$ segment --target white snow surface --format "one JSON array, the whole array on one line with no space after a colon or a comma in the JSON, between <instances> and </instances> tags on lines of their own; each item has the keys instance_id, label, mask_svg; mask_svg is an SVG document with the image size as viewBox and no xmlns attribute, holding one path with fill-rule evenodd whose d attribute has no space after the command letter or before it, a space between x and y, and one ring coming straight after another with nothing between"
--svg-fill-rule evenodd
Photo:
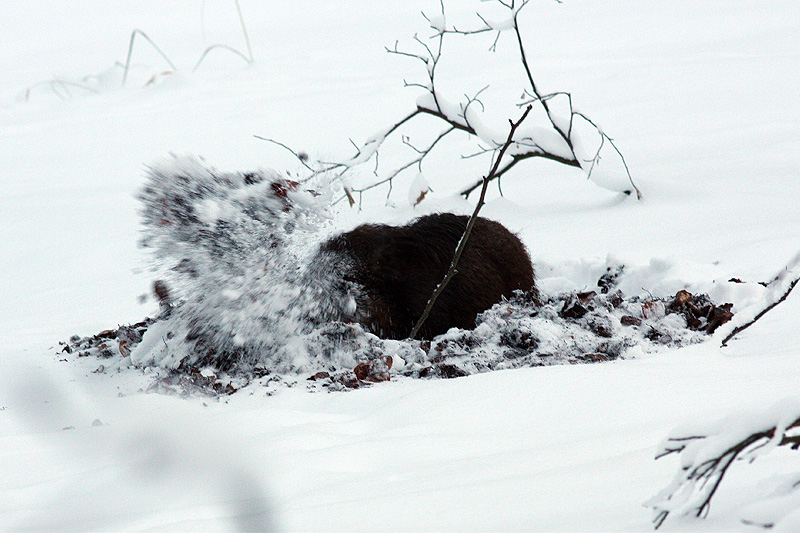
<instances>
[{"instance_id":1,"label":"white snow surface","mask_svg":"<svg viewBox=\"0 0 800 533\"><path fill-rule=\"evenodd\" d=\"M405 115L420 94L402 84L421 75L413 61L385 53L385 47L430 28L418 12L438 13L438 2L371 3L367 1L302 3L240 1L257 61L252 66L222 49L212 51L194 75L191 71L204 49L215 42L246 49L233 3L174 1L145 4L131 0L60 2L5 1L0 39L0 168L3 239L0 330L0 530L200 530L651 531L652 511L642 505L673 479L680 458L653 459L663 439L675 430L795 402L800 385L799 294L795 293L722 349L715 341L608 363L503 370L450 380L398 379L349 392L311 393L303 387L266 388L256 383L222 399L146 394L155 370L94 373L98 360L66 358L57 342L138 321L158 311L156 301L142 299L154 278L140 241L137 200L148 166L171 153L196 154L225 171L302 169L290 152L253 136L267 136L326 161L353 157L353 146ZM596 187L581 171L539 161L522 162L491 191L483 213L518 233L531 252L544 293L591 289L610 263L627 266L626 292L666 296L684 288L745 311L766 296L756 282L769 281L800 252L800 104L800 9L796 2L655 2L570 0L532 4L520 16L532 70L543 92L570 90L576 107L597 122L622 150L644 198L640 202ZM732 465L705 518L669 517L663 531L754 531L750 524L778 520L774 530L793 531L798 524L798 452L779 447L751 464ZM432 211L470 212L473 204L452 194L486 173L462 151L423 165L431 191L415 209L407 200L415 173L396 183L389 203L386 186L363 196L360 211L340 204L333 223L341 231L370 220L398 224ZM516 118L520 70L510 33L500 35L496 54L486 52L496 36L488 34L473 51L448 44L436 83L455 99L490 85L483 97L509 97L508 118ZM178 68L174 73L144 40L137 39L126 86L120 85L131 32L138 27L154 40ZM448 6L447 23L471 20L480 2ZM408 161L408 153L386 151L380 164ZM350 178L368 184L372 168ZM212 221L220 205L206 205L205 216ZM404 134L426 135L422 122Z\"/></svg>"}]
</instances>

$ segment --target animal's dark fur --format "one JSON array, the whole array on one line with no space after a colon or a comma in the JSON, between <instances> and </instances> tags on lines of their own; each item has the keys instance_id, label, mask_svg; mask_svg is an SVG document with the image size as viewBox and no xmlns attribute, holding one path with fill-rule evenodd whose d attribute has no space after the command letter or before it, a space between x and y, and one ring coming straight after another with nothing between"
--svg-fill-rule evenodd
<instances>
[{"instance_id":1,"label":"animal's dark fur","mask_svg":"<svg viewBox=\"0 0 800 533\"><path fill-rule=\"evenodd\" d=\"M451 263L455 249L465 229L468 217L446 213L423 216L407 226L396 227L376 224L363 225L331 239L322 246L322 253L335 255L343 280L355 283L362 291L357 300L356 319L372 332L387 338L406 338L421 315L434 289L443 279ZM420 333L422 338L431 338L452 328L474 329L477 315L505 297L512 297L514 290L535 291L534 273L528 253L520 240L499 223L478 217L458 265L457 272L439 297Z\"/></svg>"}]
</instances>

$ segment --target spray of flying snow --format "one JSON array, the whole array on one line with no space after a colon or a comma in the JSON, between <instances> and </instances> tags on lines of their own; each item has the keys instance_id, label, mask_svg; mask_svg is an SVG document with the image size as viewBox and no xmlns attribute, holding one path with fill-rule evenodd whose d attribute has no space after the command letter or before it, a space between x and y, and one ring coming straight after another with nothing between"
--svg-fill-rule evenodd
<instances>
[{"instance_id":1,"label":"spray of flying snow","mask_svg":"<svg viewBox=\"0 0 800 533\"><path fill-rule=\"evenodd\" d=\"M287 176L271 170L245 173L220 172L194 157L174 157L151 166L144 189L140 193L144 231L142 245L152 250L159 276L165 281L171 303L168 318L146 335L131 357L136 364L156 363L163 366L177 366L184 358L213 357L218 361L235 358L237 364L268 362L274 367L297 368L307 357L304 348L290 340L310 330L316 324L338 318L351 307L348 287L329 273L337 266L327 257L318 255L319 242L328 234L329 222L327 193L331 190L325 176L318 177L315 191L304 190Z\"/></svg>"}]
</instances>

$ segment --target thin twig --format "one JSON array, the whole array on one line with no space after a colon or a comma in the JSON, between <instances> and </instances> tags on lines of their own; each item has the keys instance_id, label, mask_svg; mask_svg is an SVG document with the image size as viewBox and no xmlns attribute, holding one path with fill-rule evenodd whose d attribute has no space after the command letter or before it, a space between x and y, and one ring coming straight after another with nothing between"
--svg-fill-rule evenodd
<instances>
[{"instance_id":1,"label":"thin twig","mask_svg":"<svg viewBox=\"0 0 800 533\"><path fill-rule=\"evenodd\" d=\"M570 109L572 117L576 116L584 120L592 126L600 135L602 140L608 142L612 147L619 157L623 165L630 183L636 193L638 201L642 199L642 195L641 192L635 184L626 161L623 155L611 138L594 122L582 113L573 111L571 100L570 97ZM572 126L572 118L571 120L570 129Z\"/></svg>"},{"instance_id":2,"label":"thin twig","mask_svg":"<svg viewBox=\"0 0 800 533\"><path fill-rule=\"evenodd\" d=\"M240 22L242 29L248 52L249 58L248 63L254 63L254 58L250 41L248 33L246 28L244 19L240 5L239 0L234 0L237 10Z\"/></svg>"},{"instance_id":3,"label":"thin twig","mask_svg":"<svg viewBox=\"0 0 800 533\"><path fill-rule=\"evenodd\" d=\"M528 63L525 49L517 20L518 10L514 17L514 23L513 27L517 39L520 56L521 61L532 90L535 96L541 104L551 124L567 144L575 159L574 149L573 144L569 136L557 125L555 120L547 103L547 100L542 98L533 78L531 70Z\"/></svg>"},{"instance_id":4,"label":"thin twig","mask_svg":"<svg viewBox=\"0 0 800 533\"><path fill-rule=\"evenodd\" d=\"M125 86L128 74L135 38L137 34L138 34L145 38L162 57L169 65L172 71L177 71L176 67L166 55L153 41L149 36L139 29L134 29L131 35L128 53L124 69L124 73L122 81L122 86Z\"/></svg>"},{"instance_id":5,"label":"thin twig","mask_svg":"<svg viewBox=\"0 0 800 533\"><path fill-rule=\"evenodd\" d=\"M258 135L254 135L255 138L272 143L278 146L283 148L288 151L293 155L309 170L316 173L316 169L307 164L308 155L304 153L297 152L288 146L282 143L272 139L263 137Z\"/></svg>"},{"instance_id":6,"label":"thin twig","mask_svg":"<svg viewBox=\"0 0 800 533\"><path fill-rule=\"evenodd\" d=\"M387 183L391 184L394 178L404 171L416 165L421 169L422 162L429 154L438 143L440 141L455 129L452 126L440 133L428 147L423 150L419 150L412 146L408 142L404 142L420 154L420 156L395 169L385 178L379 181L373 183L360 189L354 189L354 192L362 193L371 189Z\"/></svg>"},{"instance_id":7,"label":"thin twig","mask_svg":"<svg viewBox=\"0 0 800 533\"><path fill-rule=\"evenodd\" d=\"M210 46L204 51L192 70L192 73L196 72L199 67L205 58L212 50L217 49L225 49L237 55L243 59L248 64L252 63L244 54L239 51L228 45L222 44L215 44Z\"/></svg>"},{"instance_id":8,"label":"thin twig","mask_svg":"<svg viewBox=\"0 0 800 533\"><path fill-rule=\"evenodd\" d=\"M507 140L499 152L492 168L483 180L483 187L478 201L472 215L468 221L463 234L458 244L454 253L453 259L447 272L441 283L438 285L428 301L426 306L422 314L409 335L410 340L415 338L427 319L436 301L447 285L452 277L457 273L457 266L461 256L467 244L470 234L478 216L478 214L485 202L486 191L489 183L498 169L500 162L509 146L512 144L514 133L527 116L532 108L532 106L528 106L522 116L517 122L509 121L511 125Z\"/></svg>"}]
</instances>

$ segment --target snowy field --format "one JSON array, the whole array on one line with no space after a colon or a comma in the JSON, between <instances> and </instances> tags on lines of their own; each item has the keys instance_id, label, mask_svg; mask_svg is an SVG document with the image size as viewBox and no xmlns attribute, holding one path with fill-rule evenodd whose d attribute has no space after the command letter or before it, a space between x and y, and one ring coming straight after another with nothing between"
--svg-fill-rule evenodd
<instances>
[{"instance_id":1,"label":"snowy field","mask_svg":"<svg viewBox=\"0 0 800 533\"><path fill-rule=\"evenodd\" d=\"M268 137L324 160L345 160L361 142L413 110L420 90L402 85L425 79L417 61L385 52L430 30L420 11L436 16L441 6L429 0L378 4L361 0L302 3L241 1L255 63L218 47L192 72L205 48L219 42L248 54L234 1L176 0L167 2L6 0L0 39L0 203L3 252L0 257L0 530L16 530L556 531L651 531L654 512L644 505L672 481L681 464L675 455L654 461L662 442L676 427L732 417L783 403L787 417L800 395L800 295L796 292L722 349L718 340L604 363L504 370L449 380L396 379L349 392L309 392L302 386L266 390L258 382L222 399L145 393L155 370L94 373L98 360L67 358L57 343L154 316L159 307L148 294L153 280L140 238L138 193L149 165L171 154L196 154L223 171L271 168L296 172L302 168L289 151L254 136ZM769 282L800 250L800 6L794 1L619 2L534 0L519 17L533 73L543 92L570 91L576 107L603 127L624 154L643 200L599 188L576 169L538 160L523 162L490 191L482 215L505 223L530 249L543 291L592 290L608 264L625 264L628 291L667 297L684 288L745 311L764 292L756 282ZM659 531L758 531L751 523L774 524L773 531L800 529L799 491L780 491L800 480L800 453L783 446L751 463L740 461L725 476L704 519L673 513ZM416 208L408 202L414 172L394 184L363 195L360 211L337 203L333 227L344 231L365 221L401 223L434 211L472 212L475 195L465 202L456 192L488 171L486 161L459 158L468 150L454 143L422 168L433 190ZM504 124L521 111L490 104L518 98L520 64L512 35L502 34L494 54L486 52L495 38L488 34L469 45L449 42L440 86L454 101L485 87L486 110ZM475 24L476 2L450 2L447 20ZM133 29L146 33L173 63L171 67L139 34L124 87L123 70ZM424 136L441 128L420 123L405 133ZM368 184L373 167L368 164L353 179ZM381 165L404 161L389 151Z\"/></svg>"}]
</instances>

